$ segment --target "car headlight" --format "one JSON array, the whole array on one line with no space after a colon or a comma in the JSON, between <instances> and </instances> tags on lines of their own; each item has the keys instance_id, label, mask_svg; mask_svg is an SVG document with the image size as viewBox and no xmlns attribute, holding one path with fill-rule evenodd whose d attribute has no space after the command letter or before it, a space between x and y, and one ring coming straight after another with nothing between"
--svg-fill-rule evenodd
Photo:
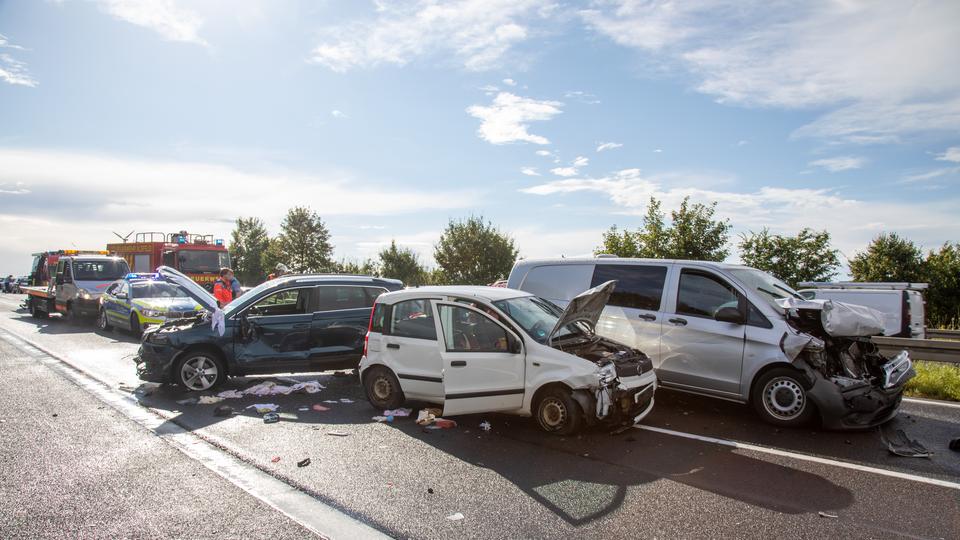
<instances>
[{"instance_id":1,"label":"car headlight","mask_svg":"<svg viewBox=\"0 0 960 540\"><path fill-rule=\"evenodd\" d=\"M141 312L144 316L154 318L163 317L165 313L164 311L158 310L146 309L142 309Z\"/></svg>"},{"instance_id":2,"label":"car headlight","mask_svg":"<svg viewBox=\"0 0 960 540\"><path fill-rule=\"evenodd\" d=\"M600 383L605 385L610 383L617 378L616 367L612 361L602 366L598 367L596 374Z\"/></svg>"}]
</instances>

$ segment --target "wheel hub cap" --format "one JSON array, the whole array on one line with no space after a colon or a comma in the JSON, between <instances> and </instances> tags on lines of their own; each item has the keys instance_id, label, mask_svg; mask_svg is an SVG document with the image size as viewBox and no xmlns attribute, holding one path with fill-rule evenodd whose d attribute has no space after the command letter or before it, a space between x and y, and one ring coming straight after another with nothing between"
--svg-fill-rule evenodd
<instances>
[{"instance_id":1,"label":"wheel hub cap","mask_svg":"<svg viewBox=\"0 0 960 540\"><path fill-rule=\"evenodd\" d=\"M566 415L566 411L562 404L554 400L550 400L544 405L541 416L544 423L545 424L551 427L557 427L563 424Z\"/></svg>"},{"instance_id":2,"label":"wheel hub cap","mask_svg":"<svg viewBox=\"0 0 960 540\"><path fill-rule=\"evenodd\" d=\"M802 413L805 407L805 394L803 390L794 380L787 378L772 379L767 385L764 394L764 405L768 412L777 417L784 419L792 419Z\"/></svg>"}]
</instances>

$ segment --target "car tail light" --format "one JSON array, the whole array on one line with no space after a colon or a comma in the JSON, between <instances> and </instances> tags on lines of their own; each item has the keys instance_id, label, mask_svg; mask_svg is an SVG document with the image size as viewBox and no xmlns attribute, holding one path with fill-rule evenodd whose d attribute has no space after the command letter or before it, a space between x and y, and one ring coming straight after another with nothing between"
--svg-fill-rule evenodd
<instances>
[{"instance_id":1,"label":"car tail light","mask_svg":"<svg viewBox=\"0 0 960 540\"><path fill-rule=\"evenodd\" d=\"M368 349L369 336L372 329L373 319L376 308L376 302L372 305L371 310L370 318L368 322L368 330L366 334L365 334L363 351L362 354L365 358L366 355L367 357Z\"/></svg>"}]
</instances>

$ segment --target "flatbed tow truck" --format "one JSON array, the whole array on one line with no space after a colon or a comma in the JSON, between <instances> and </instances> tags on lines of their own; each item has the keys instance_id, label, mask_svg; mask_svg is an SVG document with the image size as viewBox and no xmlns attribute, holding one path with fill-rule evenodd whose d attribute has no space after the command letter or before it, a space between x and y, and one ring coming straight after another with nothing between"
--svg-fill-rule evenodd
<instances>
[{"instance_id":1,"label":"flatbed tow truck","mask_svg":"<svg viewBox=\"0 0 960 540\"><path fill-rule=\"evenodd\" d=\"M34 254L34 261L28 286L22 288L27 295L25 306L34 318L45 318L54 313L60 313L72 322L77 322L86 317L96 316L99 311L99 301L103 290L113 282L130 272L127 262L122 258L103 251L60 250Z\"/></svg>"}]
</instances>

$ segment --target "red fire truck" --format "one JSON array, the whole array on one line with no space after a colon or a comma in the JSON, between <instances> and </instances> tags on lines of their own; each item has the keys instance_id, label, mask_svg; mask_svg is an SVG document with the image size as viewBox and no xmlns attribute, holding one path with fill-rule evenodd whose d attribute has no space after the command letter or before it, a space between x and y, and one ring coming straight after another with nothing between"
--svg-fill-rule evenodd
<instances>
[{"instance_id":1,"label":"red fire truck","mask_svg":"<svg viewBox=\"0 0 960 540\"><path fill-rule=\"evenodd\" d=\"M213 282L217 279L220 268L230 266L230 257L222 239L214 239L213 235L192 234L184 231L173 233L151 232L137 233L133 242L113 243L106 246L107 250L126 259L133 272L153 273L160 265L172 267L187 275L199 284L208 289L212 288Z\"/></svg>"}]
</instances>

